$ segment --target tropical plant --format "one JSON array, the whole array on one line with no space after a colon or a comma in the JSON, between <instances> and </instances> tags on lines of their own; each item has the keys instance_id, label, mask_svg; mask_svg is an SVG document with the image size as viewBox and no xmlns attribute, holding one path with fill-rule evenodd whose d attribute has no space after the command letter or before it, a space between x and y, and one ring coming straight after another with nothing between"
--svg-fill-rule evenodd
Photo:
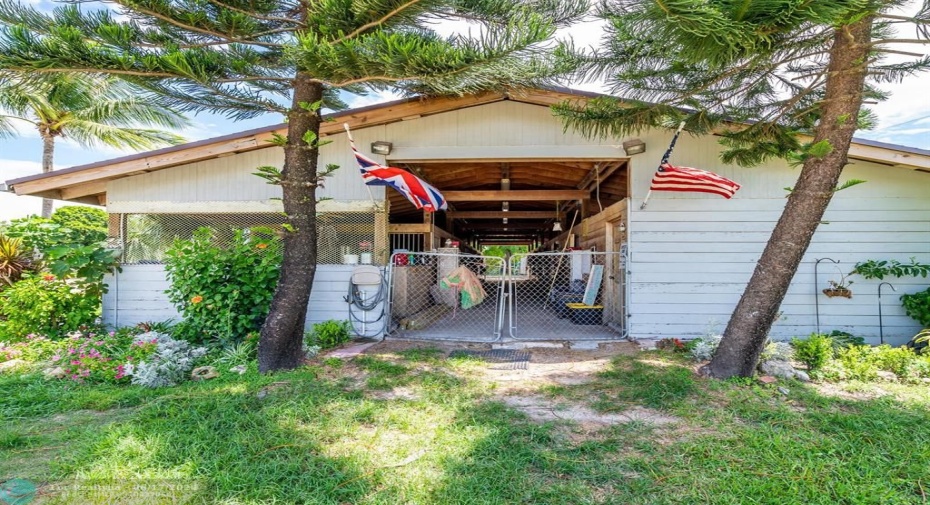
<instances>
[{"instance_id":1,"label":"tropical plant","mask_svg":"<svg viewBox=\"0 0 930 505\"><path fill-rule=\"evenodd\" d=\"M787 0L759 2L723 0L608 0L601 5L599 15L607 21L607 36L600 50L590 54L565 54L581 64L584 77L605 78L612 91L628 100L605 99L561 104L555 110L569 125L588 135L619 138L651 127L675 128L683 120L691 133L717 133L723 146L722 161L754 166L771 158L784 157L802 166L796 185L790 191L786 206L730 319L717 353L704 371L713 377L751 376L789 286L834 193L861 181L839 182L855 130L870 124L872 117L860 108L865 100L880 100L887 96L872 83L898 80L929 68L930 58L912 53L913 60L890 64L882 58L888 53L906 54L888 47L896 43L926 43L930 34L930 5L925 0L915 16L897 13L904 0L819 0L814 2ZM916 25L917 39L896 39L895 27Z\"/></svg>"},{"instance_id":2,"label":"tropical plant","mask_svg":"<svg viewBox=\"0 0 930 505\"><path fill-rule=\"evenodd\" d=\"M29 270L32 264L31 254L24 248L22 239L10 237L0 234L0 290L4 285L10 285L19 280L23 273Z\"/></svg>"},{"instance_id":3,"label":"tropical plant","mask_svg":"<svg viewBox=\"0 0 930 505\"><path fill-rule=\"evenodd\" d=\"M50 15L11 0L0 0L0 21L10 27L0 32L0 67L41 73L74 69L120 76L161 95L185 111L222 113L233 119L245 119L268 113L284 114L289 132L273 141L284 149L283 167L260 167L259 172L269 183L281 185L287 234L281 278L260 338L259 364L262 371L300 366L307 304L317 264L316 191L321 177L336 167L318 167L322 107L343 108L340 91L359 93L392 89L406 94L459 95L491 89L534 85L549 79L556 71L543 44L557 28L586 13L585 0L524 2L519 0L414 0L345 0L244 2L240 0L193 3L177 0L119 1L122 13L67 4ZM469 27L447 36L439 35L436 21L466 21Z\"/></svg>"},{"instance_id":4,"label":"tropical plant","mask_svg":"<svg viewBox=\"0 0 930 505\"><path fill-rule=\"evenodd\" d=\"M145 93L117 79L89 75L62 73L44 75L1 72L0 77L0 123L6 118L7 127L0 127L0 137L12 135L14 131L9 126L9 119L27 122L37 129L43 143L42 170L47 173L53 170L54 147L56 138L69 138L85 148L103 145L140 150L181 143L183 138L175 134L159 130L139 128L140 124L171 128L182 128L188 123L183 117ZM43 199L42 217L52 217L52 200Z\"/></svg>"}]
</instances>

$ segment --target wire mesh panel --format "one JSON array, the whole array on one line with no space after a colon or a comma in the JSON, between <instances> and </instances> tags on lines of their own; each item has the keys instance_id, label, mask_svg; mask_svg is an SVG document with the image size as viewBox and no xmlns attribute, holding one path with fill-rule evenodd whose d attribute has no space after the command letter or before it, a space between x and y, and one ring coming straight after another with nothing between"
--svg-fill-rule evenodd
<instances>
[{"instance_id":1,"label":"wire mesh panel","mask_svg":"<svg viewBox=\"0 0 930 505\"><path fill-rule=\"evenodd\" d=\"M391 317L395 335L405 338L476 341L495 341L501 338L504 305L501 300L506 277L506 264L503 258L451 253L425 253L396 253L392 256L391 277Z\"/></svg>"},{"instance_id":2,"label":"wire mesh panel","mask_svg":"<svg viewBox=\"0 0 930 505\"><path fill-rule=\"evenodd\" d=\"M505 294L507 301L507 333L515 339L530 340L593 340L620 338L625 334L626 320L625 302L626 296L626 264L623 254L586 251L572 251L563 253L533 253L511 257L509 281Z\"/></svg>"},{"instance_id":3,"label":"wire mesh panel","mask_svg":"<svg viewBox=\"0 0 930 505\"><path fill-rule=\"evenodd\" d=\"M237 230L265 227L281 233L285 217L276 213L221 214L126 214L121 226L124 264L162 263L166 252L177 239L188 240L197 229L205 227L213 230L215 243L222 245L229 244ZM318 264L339 264L347 262L357 262L362 254L372 254L376 263L382 252L372 250L376 247L375 227L375 214L371 212L330 212L317 214L318 250Z\"/></svg>"}]
</instances>

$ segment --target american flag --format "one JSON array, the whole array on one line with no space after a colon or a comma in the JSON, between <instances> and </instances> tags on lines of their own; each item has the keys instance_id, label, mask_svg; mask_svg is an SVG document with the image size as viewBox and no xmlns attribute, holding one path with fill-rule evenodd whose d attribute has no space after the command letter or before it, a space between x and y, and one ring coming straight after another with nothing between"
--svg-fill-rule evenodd
<instances>
[{"instance_id":1,"label":"american flag","mask_svg":"<svg viewBox=\"0 0 930 505\"><path fill-rule=\"evenodd\" d=\"M356 147L347 124L344 124L353 153L359 166L362 177L366 185L378 185L392 187L405 196L416 208L429 212L434 212L438 210L445 210L449 207L444 197L437 189L418 177L403 169L384 166L359 152Z\"/></svg>"},{"instance_id":2,"label":"american flag","mask_svg":"<svg viewBox=\"0 0 930 505\"><path fill-rule=\"evenodd\" d=\"M658 169L652 180L650 191L657 191L701 192L715 194L730 199L741 186L735 182L708 171L687 167L676 167L664 162Z\"/></svg>"}]
</instances>

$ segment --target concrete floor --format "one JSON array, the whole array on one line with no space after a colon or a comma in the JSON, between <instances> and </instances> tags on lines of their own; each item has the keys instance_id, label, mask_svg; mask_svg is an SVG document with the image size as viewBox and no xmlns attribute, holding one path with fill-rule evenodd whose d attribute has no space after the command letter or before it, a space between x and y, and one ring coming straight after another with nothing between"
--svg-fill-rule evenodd
<instances>
[{"instance_id":1,"label":"concrete floor","mask_svg":"<svg viewBox=\"0 0 930 505\"><path fill-rule=\"evenodd\" d=\"M568 341L597 340L614 340L622 338L621 333L606 325L583 325L573 324L570 319L557 317L556 311L539 303L527 303L515 307L513 321L506 314L499 335L496 329L496 317L497 307L492 298L472 309L450 312L426 328L417 330L398 329L390 335L395 337L420 340L483 342L523 340L543 341L547 340Z\"/></svg>"}]
</instances>

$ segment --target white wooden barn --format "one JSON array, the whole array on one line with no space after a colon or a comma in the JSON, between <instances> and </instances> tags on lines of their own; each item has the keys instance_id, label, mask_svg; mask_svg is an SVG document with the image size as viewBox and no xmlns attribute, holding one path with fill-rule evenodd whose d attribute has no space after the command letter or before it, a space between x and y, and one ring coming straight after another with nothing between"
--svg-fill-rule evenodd
<instances>
[{"instance_id":1,"label":"white wooden barn","mask_svg":"<svg viewBox=\"0 0 930 505\"><path fill-rule=\"evenodd\" d=\"M434 99L410 99L333 114L323 131L331 142L322 149L321 165L331 163L342 166L326 183L321 195L332 199L321 203L321 258L308 312L308 322L344 317L348 279L353 266L341 264L346 253L356 253L358 241L372 240L375 264L387 265L390 252L433 250L455 238L463 254L489 244L519 244L550 250L570 243L585 250L627 255L621 272L608 270L610 280L624 283L611 289L605 279L604 299L613 329L633 338L693 337L722 331L786 202L786 187L792 187L799 171L778 160L752 169L722 164L717 138L682 135L671 162L710 170L740 183L742 188L732 200L699 193L654 193L646 209L640 209L658 161L671 139L671 132L654 131L638 136L647 148L643 154L627 155L621 144L632 139L591 140L564 128L548 106L566 99L588 100L589 94L567 90L541 90L531 92ZM108 280L111 289L104 300L104 321L117 326L178 317L163 293L168 283L160 260L166 239L197 226L269 224L280 220L280 189L252 175L260 165L282 165L284 152L267 141L285 125L275 126L6 182L16 194L104 205L113 218L111 230L126 254L122 272ZM869 181L837 193L792 284L771 335L777 339L808 335L818 329L847 331L877 344L880 332L878 282L853 277L853 298L826 298L821 291L860 261L871 259L930 260L930 151L856 140L843 178ZM452 209L426 217L394 192L362 184L341 123L349 123L361 151L369 155L372 142L390 142L390 154L373 158L414 171L445 193ZM889 279L896 291L884 287L882 331L887 342L902 343L919 331L917 323L905 315L897 296L926 289L927 279ZM553 232L556 219L565 232Z\"/></svg>"}]
</instances>

